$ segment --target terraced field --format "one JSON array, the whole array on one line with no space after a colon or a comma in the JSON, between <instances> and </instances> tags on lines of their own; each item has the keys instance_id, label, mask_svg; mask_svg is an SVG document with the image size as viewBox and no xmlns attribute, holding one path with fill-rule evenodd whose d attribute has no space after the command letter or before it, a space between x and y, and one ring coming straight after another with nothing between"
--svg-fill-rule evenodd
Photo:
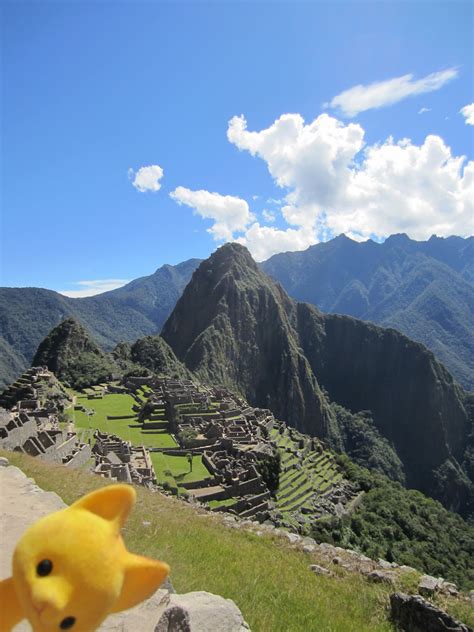
<instances>
[{"instance_id":1,"label":"terraced field","mask_svg":"<svg viewBox=\"0 0 474 632\"><path fill-rule=\"evenodd\" d=\"M276 429L272 429L269 436L276 443L281 455L281 464L280 483L276 498L276 506L287 520L291 520L291 514L296 511L310 509L312 500L315 495L325 495L338 482L342 480L342 476L335 463L333 455L321 448L321 452L311 450L308 442L301 445L301 441L292 439L287 428L282 434Z\"/></svg>"},{"instance_id":2,"label":"terraced field","mask_svg":"<svg viewBox=\"0 0 474 632\"><path fill-rule=\"evenodd\" d=\"M200 455L194 456L191 470L190 465L186 456L171 455L167 455L157 452L150 453L158 482L162 483L167 482L170 488L185 492L184 488L181 487L183 482L188 482L199 481L210 477L211 475L203 463Z\"/></svg>"},{"instance_id":3,"label":"terraced field","mask_svg":"<svg viewBox=\"0 0 474 632\"><path fill-rule=\"evenodd\" d=\"M176 447L176 442L167 430L167 423L161 428L147 429L146 423L142 426L138 421L136 413L133 409L136 401L128 394L106 394L100 399L88 399L86 394L76 393L76 404L94 412L91 416L80 410L71 411L70 414L77 428L83 428L87 434L92 434L95 429L115 435L137 446L144 445L148 447ZM109 419L114 416L125 417L121 419Z\"/></svg>"},{"instance_id":4,"label":"terraced field","mask_svg":"<svg viewBox=\"0 0 474 632\"><path fill-rule=\"evenodd\" d=\"M136 446L144 445L150 448L174 448L178 447L174 438L168 431L168 421L165 417L165 407L155 409L152 420L148 419L144 420L143 424L139 423L137 415L133 408L137 402L128 394L106 394L100 399L88 399L87 395L103 390L97 386L84 392L74 392L76 399L76 405L83 406L86 410L94 412L89 416L82 410L69 411L71 417L74 421L76 427L83 430L85 441L93 434L95 429L114 434ZM211 476L202 462L202 456L194 456L192 472L186 456L171 456L156 452L150 452L158 482L168 484L170 488L175 488L181 491L186 491L180 486L184 482L201 480ZM147 397L147 388L141 388L137 393L140 399L144 402ZM108 419L112 416L126 417L122 419Z\"/></svg>"}]
</instances>

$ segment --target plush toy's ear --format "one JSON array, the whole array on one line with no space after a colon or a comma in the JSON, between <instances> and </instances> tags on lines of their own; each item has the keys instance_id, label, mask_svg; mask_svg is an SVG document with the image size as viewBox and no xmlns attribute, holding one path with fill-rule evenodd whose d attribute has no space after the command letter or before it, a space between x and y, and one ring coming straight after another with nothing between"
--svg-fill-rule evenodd
<instances>
[{"instance_id":1,"label":"plush toy's ear","mask_svg":"<svg viewBox=\"0 0 474 632\"><path fill-rule=\"evenodd\" d=\"M9 578L0 582L0 632L10 632L16 624L24 618L24 615L18 599L14 585L13 578Z\"/></svg>"},{"instance_id":2,"label":"plush toy's ear","mask_svg":"<svg viewBox=\"0 0 474 632\"><path fill-rule=\"evenodd\" d=\"M151 596L160 586L169 574L170 569L167 563L128 553L125 562L125 575L121 593L118 600L113 608L113 612L118 612L132 607Z\"/></svg>"},{"instance_id":3,"label":"plush toy's ear","mask_svg":"<svg viewBox=\"0 0 474 632\"><path fill-rule=\"evenodd\" d=\"M123 526L135 502L136 497L136 493L132 486L124 485L111 485L90 493L77 501L71 505L70 509L83 509L91 512L109 521L116 522L119 530Z\"/></svg>"}]
</instances>

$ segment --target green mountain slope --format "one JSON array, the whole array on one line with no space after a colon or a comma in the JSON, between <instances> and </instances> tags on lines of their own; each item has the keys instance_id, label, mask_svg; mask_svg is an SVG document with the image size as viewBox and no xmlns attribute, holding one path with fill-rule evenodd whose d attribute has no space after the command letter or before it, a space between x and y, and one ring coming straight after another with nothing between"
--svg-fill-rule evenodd
<instances>
[{"instance_id":1,"label":"green mountain slope","mask_svg":"<svg viewBox=\"0 0 474 632\"><path fill-rule=\"evenodd\" d=\"M66 318L72 317L83 324L97 342L106 350L111 350L119 341L133 341L142 336L158 333L196 267L199 260L192 259L175 266L163 266L152 275L135 280L122 288L93 297L78 299L69 298L50 290L35 288L0 288L0 343L5 351L0 357L0 388L9 383L29 365L38 346L51 330Z\"/></svg>"},{"instance_id":2,"label":"green mountain slope","mask_svg":"<svg viewBox=\"0 0 474 632\"><path fill-rule=\"evenodd\" d=\"M310 247L303 252L277 254L261 265L263 270L279 282L294 299L314 304L325 312L345 314L395 328L430 348L466 389L474 389L474 238L451 237L446 239L434 237L425 242L416 242L403 235L392 235L382 245L371 241L357 243L342 235L336 239Z\"/></svg>"},{"instance_id":3,"label":"green mountain slope","mask_svg":"<svg viewBox=\"0 0 474 632\"><path fill-rule=\"evenodd\" d=\"M161 336L155 335L138 339L135 343L120 343L113 351L112 355L122 369L126 371L135 371L135 375L141 374L143 368L158 374L164 374L177 379L189 379L193 376L190 371L177 359L173 351Z\"/></svg>"},{"instance_id":4,"label":"green mountain slope","mask_svg":"<svg viewBox=\"0 0 474 632\"><path fill-rule=\"evenodd\" d=\"M65 320L52 330L40 344L32 362L33 366L47 366L65 385L75 388L81 388L110 379L112 375L117 369L113 360L108 354L104 353L92 339L82 325L70 318Z\"/></svg>"},{"instance_id":5,"label":"green mountain slope","mask_svg":"<svg viewBox=\"0 0 474 632\"><path fill-rule=\"evenodd\" d=\"M444 239L433 237L425 242L414 242L404 235L394 235L381 244L370 241L360 244L342 236L300 252L278 254L261 264L262 269L279 281L293 298L314 304L324 311L350 315L397 329L430 348L465 388L474 389L474 240L455 237ZM0 288L0 335L5 351L0 358L0 387L14 379L29 363L39 343L49 331L67 316L72 316L87 326L94 338L108 351L121 340L132 341L141 336L158 333L199 263L196 258L174 266L164 266L151 275L137 279L122 288L92 298L70 299L52 291L33 288Z\"/></svg>"},{"instance_id":6,"label":"green mountain slope","mask_svg":"<svg viewBox=\"0 0 474 632\"><path fill-rule=\"evenodd\" d=\"M403 465L407 484L443 500L449 507L462 512L470 511L472 485L459 464L463 461L471 428L471 420L465 404L466 395L447 371L426 348L393 329L384 329L353 318L322 313L313 306L294 302L256 266L247 250L237 244L226 244L200 265L161 332L179 358L204 381L225 384L241 392L252 405L270 408L276 415L304 432L323 438L334 448L343 449L344 430L330 401L340 404L353 413L370 410L376 431L392 445Z\"/></svg>"},{"instance_id":7,"label":"green mountain slope","mask_svg":"<svg viewBox=\"0 0 474 632\"><path fill-rule=\"evenodd\" d=\"M298 344L297 335L290 322L295 308L294 302L261 272L245 248L237 244L228 244L218 250L198 268L164 327L162 335L180 359L205 382L224 384L242 393L250 403L270 408L300 430L337 440L334 421L320 388Z\"/></svg>"}]
</instances>

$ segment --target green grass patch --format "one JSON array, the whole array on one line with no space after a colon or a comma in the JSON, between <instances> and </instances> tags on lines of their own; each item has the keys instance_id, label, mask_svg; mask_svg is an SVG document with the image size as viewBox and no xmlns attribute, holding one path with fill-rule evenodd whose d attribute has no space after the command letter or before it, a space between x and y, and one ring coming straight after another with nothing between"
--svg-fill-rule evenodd
<instances>
[{"instance_id":1,"label":"green grass patch","mask_svg":"<svg viewBox=\"0 0 474 632\"><path fill-rule=\"evenodd\" d=\"M201 480L211 476L209 472L202 462L202 456L195 456L193 459L192 470L191 472L187 456L182 456L166 455L162 453L152 452L150 454L158 481L161 482L167 478L165 472L169 470L177 483L192 482Z\"/></svg>"},{"instance_id":2,"label":"green grass patch","mask_svg":"<svg viewBox=\"0 0 474 632\"><path fill-rule=\"evenodd\" d=\"M244 531L224 528L217 514L199 514L189 504L137 487L138 502L126 524L124 535L127 545L133 552L165 560L171 567L171 579L176 590L180 593L199 590L209 591L235 601L253 632L386 632L395 630L387 618L389 588L370 584L359 575L343 574L332 579L310 573L308 556L291 548L283 539L266 536L260 537ZM44 489L58 493L69 504L85 493L107 484L105 480L77 470L70 470L19 454L7 453L11 463L19 466Z\"/></svg>"},{"instance_id":3,"label":"green grass patch","mask_svg":"<svg viewBox=\"0 0 474 632\"><path fill-rule=\"evenodd\" d=\"M213 500L208 503L208 504L211 508L224 507L228 507L235 504L236 503L238 499L233 497L231 498L220 500Z\"/></svg>"},{"instance_id":4,"label":"green grass patch","mask_svg":"<svg viewBox=\"0 0 474 632\"><path fill-rule=\"evenodd\" d=\"M83 411L69 411L70 416L75 420L75 426L92 432L96 429L107 433L114 434L136 446L144 445L150 447L172 448L177 446L172 436L164 430L147 430L145 433L136 419L107 419L107 416L135 415L132 408L136 401L128 394L108 394L99 400L89 400L80 394L77 398L77 404L82 404L85 408L94 410L95 414L89 418Z\"/></svg>"}]
</instances>

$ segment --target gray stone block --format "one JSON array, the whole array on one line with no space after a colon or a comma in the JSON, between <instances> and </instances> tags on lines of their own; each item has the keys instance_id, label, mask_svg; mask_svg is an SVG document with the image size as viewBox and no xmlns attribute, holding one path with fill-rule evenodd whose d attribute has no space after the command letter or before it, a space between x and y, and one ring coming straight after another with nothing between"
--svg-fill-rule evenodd
<instances>
[{"instance_id":1,"label":"gray stone block","mask_svg":"<svg viewBox=\"0 0 474 632\"><path fill-rule=\"evenodd\" d=\"M395 593L390 596L391 612L392 619L400 629L409 632L455 632L473 632L470 627L457 621L445 612L438 608L428 601L417 595L408 595L401 593Z\"/></svg>"},{"instance_id":2,"label":"gray stone block","mask_svg":"<svg viewBox=\"0 0 474 632\"><path fill-rule=\"evenodd\" d=\"M193 592L182 595L174 594L170 595L169 603L156 625L154 632L248 632L249 628L236 605L232 600L205 592Z\"/></svg>"}]
</instances>

